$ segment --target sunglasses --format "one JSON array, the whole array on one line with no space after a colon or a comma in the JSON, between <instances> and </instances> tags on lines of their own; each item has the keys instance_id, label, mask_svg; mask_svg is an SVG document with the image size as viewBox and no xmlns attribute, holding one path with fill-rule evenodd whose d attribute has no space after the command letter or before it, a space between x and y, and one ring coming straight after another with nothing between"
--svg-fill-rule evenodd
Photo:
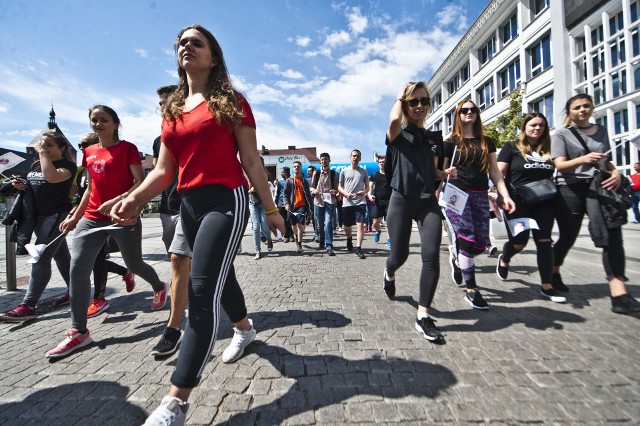
<instances>
[{"instance_id":1,"label":"sunglasses","mask_svg":"<svg viewBox=\"0 0 640 426\"><path fill-rule=\"evenodd\" d=\"M79 143L78 146L81 149L85 149L90 146L94 144L95 143L89 142L81 142L83 143Z\"/></svg>"},{"instance_id":2,"label":"sunglasses","mask_svg":"<svg viewBox=\"0 0 640 426\"><path fill-rule=\"evenodd\" d=\"M470 112L475 114L479 113L479 109L476 107L472 107L468 108L464 107L459 110L460 114L466 114Z\"/></svg>"},{"instance_id":3,"label":"sunglasses","mask_svg":"<svg viewBox=\"0 0 640 426\"><path fill-rule=\"evenodd\" d=\"M415 107L420 103L423 107L428 105L430 102L430 98L428 97L424 97L420 98L416 98L407 100L406 101L411 107Z\"/></svg>"}]
</instances>

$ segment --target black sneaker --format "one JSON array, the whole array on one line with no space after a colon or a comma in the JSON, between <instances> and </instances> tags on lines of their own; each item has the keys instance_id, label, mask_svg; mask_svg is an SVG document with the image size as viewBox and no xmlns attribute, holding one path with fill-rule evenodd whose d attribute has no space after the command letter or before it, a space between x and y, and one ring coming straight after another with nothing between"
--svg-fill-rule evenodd
<instances>
[{"instance_id":1,"label":"black sneaker","mask_svg":"<svg viewBox=\"0 0 640 426\"><path fill-rule=\"evenodd\" d=\"M326 247L324 243L319 243L318 248L319 249L323 250Z\"/></svg>"},{"instance_id":2,"label":"black sneaker","mask_svg":"<svg viewBox=\"0 0 640 426\"><path fill-rule=\"evenodd\" d=\"M461 271L459 267L456 263L456 257L454 256L449 256L449 261L451 268L451 275L453 280L455 284L460 285L461 285L463 281L463 277Z\"/></svg>"},{"instance_id":3,"label":"black sneaker","mask_svg":"<svg viewBox=\"0 0 640 426\"><path fill-rule=\"evenodd\" d=\"M336 255L333 249L332 250L331 248L327 250L327 254L330 256L334 256Z\"/></svg>"},{"instance_id":4,"label":"black sneaker","mask_svg":"<svg viewBox=\"0 0 640 426\"><path fill-rule=\"evenodd\" d=\"M356 254L358 258L363 259L367 258L366 257L362 251L363 250L359 247L358 246L355 250L355 254Z\"/></svg>"},{"instance_id":5,"label":"black sneaker","mask_svg":"<svg viewBox=\"0 0 640 426\"><path fill-rule=\"evenodd\" d=\"M564 303L566 302L566 298L558 293L554 288L546 289L542 286L540 291L541 295L549 299L553 302L560 303Z\"/></svg>"},{"instance_id":6,"label":"black sneaker","mask_svg":"<svg viewBox=\"0 0 640 426\"><path fill-rule=\"evenodd\" d=\"M640 314L640 303L629 294L625 294L620 296L615 297L611 297L612 306L612 310L614 313L632 315L636 314Z\"/></svg>"},{"instance_id":7,"label":"black sneaker","mask_svg":"<svg viewBox=\"0 0 640 426\"><path fill-rule=\"evenodd\" d=\"M496 268L496 273L501 280L506 280L508 275L509 267L507 266L502 266L501 263L503 256L501 253L498 257L498 260Z\"/></svg>"},{"instance_id":8,"label":"black sneaker","mask_svg":"<svg viewBox=\"0 0 640 426\"><path fill-rule=\"evenodd\" d=\"M432 318L428 317L427 318L417 319L415 325L415 329L423 334L423 335L427 340L434 341L442 340L444 337L438 328L436 327L435 322Z\"/></svg>"},{"instance_id":9,"label":"black sneaker","mask_svg":"<svg viewBox=\"0 0 640 426\"><path fill-rule=\"evenodd\" d=\"M267 247L269 252L271 252L273 249L273 242L271 239L267 241Z\"/></svg>"},{"instance_id":10,"label":"black sneaker","mask_svg":"<svg viewBox=\"0 0 640 426\"><path fill-rule=\"evenodd\" d=\"M347 249L350 253L353 249L353 245L352 240L351 238L348 238L346 243Z\"/></svg>"},{"instance_id":11,"label":"black sneaker","mask_svg":"<svg viewBox=\"0 0 640 426\"><path fill-rule=\"evenodd\" d=\"M395 280L392 281L387 279L387 274L386 269L385 267L384 274L384 290L389 299L391 300L395 297L396 289L395 284Z\"/></svg>"},{"instance_id":12,"label":"black sneaker","mask_svg":"<svg viewBox=\"0 0 640 426\"><path fill-rule=\"evenodd\" d=\"M472 292L466 292L465 299L474 309L484 310L488 310L489 306L485 300L484 300L479 291Z\"/></svg>"},{"instance_id":13,"label":"black sneaker","mask_svg":"<svg viewBox=\"0 0 640 426\"><path fill-rule=\"evenodd\" d=\"M491 245L488 249L488 255L489 257L493 256L497 253L498 247L496 246Z\"/></svg>"},{"instance_id":14,"label":"black sneaker","mask_svg":"<svg viewBox=\"0 0 640 426\"><path fill-rule=\"evenodd\" d=\"M560 273L555 273L553 274L552 275L552 287L556 290L562 292L569 292L569 288L563 282Z\"/></svg>"},{"instance_id":15,"label":"black sneaker","mask_svg":"<svg viewBox=\"0 0 640 426\"><path fill-rule=\"evenodd\" d=\"M178 329L168 327L165 330L159 341L152 349L151 355L156 356L167 356L171 355L176 352L178 348L182 338L182 331Z\"/></svg>"},{"instance_id":16,"label":"black sneaker","mask_svg":"<svg viewBox=\"0 0 640 426\"><path fill-rule=\"evenodd\" d=\"M297 253L301 253L303 252L302 243L297 243L297 247L296 251Z\"/></svg>"}]
</instances>

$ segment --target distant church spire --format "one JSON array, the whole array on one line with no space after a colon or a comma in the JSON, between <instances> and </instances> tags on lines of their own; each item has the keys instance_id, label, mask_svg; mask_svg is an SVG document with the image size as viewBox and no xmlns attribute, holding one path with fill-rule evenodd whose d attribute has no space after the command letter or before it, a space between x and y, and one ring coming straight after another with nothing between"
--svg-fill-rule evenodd
<instances>
[{"instance_id":1,"label":"distant church spire","mask_svg":"<svg viewBox=\"0 0 640 426\"><path fill-rule=\"evenodd\" d=\"M56 115L53 107L53 103L52 102L52 107L50 112L49 114L50 120L49 118L48 128L51 129L56 129L57 126L55 120L55 115Z\"/></svg>"}]
</instances>

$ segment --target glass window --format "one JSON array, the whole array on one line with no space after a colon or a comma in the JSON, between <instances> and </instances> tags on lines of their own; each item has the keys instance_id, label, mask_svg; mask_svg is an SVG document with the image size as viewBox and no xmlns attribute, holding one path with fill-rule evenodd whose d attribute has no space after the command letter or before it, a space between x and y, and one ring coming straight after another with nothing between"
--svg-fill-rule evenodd
<instances>
[{"instance_id":1,"label":"glass window","mask_svg":"<svg viewBox=\"0 0 640 426\"><path fill-rule=\"evenodd\" d=\"M431 97L432 99L432 110L434 111L438 109L442 102L441 97L441 93L437 93Z\"/></svg>"},{"instance_id":2,"label":"glass window","mask_svg":"<svg viewBox=\"0 0 640 426\"><path fill-rule=\"evenodd\" d=\"M626 70L623 69L618 71L611 74L612 78L612 99L623 95L627 93L626 87Z\"/></svg>"},{"instance_id":3,"label":"glass window","mask_svg":"<svg viewBox=\"0 0 640 426\"><path fill-rule=\"evenodd\" d=\"M623 109L614 113L614 134L619 134L628 131L628 113L627 109Z\"/></svg>"},{"instance_id":4,"label":"glass window","mask_svg":"<svg viewBox=\"0 0 640 426\"><path fill-rule=\"evenodd\" d=\"M538 15L548 7L549 7L549 4L550 0L531 0L531 10L533 14L534 17Z\"/></svg>"},{"instance_id":5,"label":"glass window","mask_svg":"<svg viewBox=\"0 0 640 426\"><path fill-rule=\"evenodd\" d=\"M531 64L531 76L534 77L551 66L550 35L546 35L529 49L529 53Z\"/></svg>"},{"instance_id":6,"label":"glass window","mask_svg":"<svg viewBox=\"0 0 640 426\"><path fill-rule=\"evenodd\" d=\"M554 118L553 97L553 93L550 93L530 103L529 104L529 112L538 112L543 114L547 119L550 128L554 128Z\"/></svg>"},{"instance_id":7,"label":"glass window","mask_svg":"<svg viewBox=\"0 0 640 426\"><path fill-rule=\"evenodd\" d=\"M586 81L587 77L587 60L585 56L581 57L583 58L577 60L574 64L575 64L576 72L576 82L579 83Z\"/></svg>"},{"instance_id":8,"label":"glass window","mask_svg":"<svg viewBox=\"0 0 640 426\"><path fill-rule=\"evenodd\" d=\"M582 36L580 37L576 37L575 39L575 43L576 53L575 51L576 56L581 54L585 52L586 50L586 43L585 38L586 37Z\"/></svg>"},{"instance_id":9,"label":"glass window","mask_svg":"<svg viewBox=\"0 0 640 426\"><path fill-rule=\"evenodd\" d=\"M494 56L496 52L495 37L493 37L479 50L479 59L481 64L484 64L490 60Z\"/></svg>"},{"instance_id":10,"label":"glass window","mask_svg":"<svg viewBox=\"0 0 640 426\"><path fill-rule=\"evenodd\" d=\"M596 124L600 125L606 128L608 127L607 124L607 119L606 115L602 117L600 117L595 119Z\"/></svg>"},{"instance_id":11,"label":"glass window","mask_svg":"<svg viewBox=\"0 0 640 426\"><path fill-rule=\"evenodd\" d=\"M454 120L455 118L455 108L454 108L448 112L445 117L446 121L447 129L447 133L448 133L452 132Z\"/></svg>"},{"instance_id":12,"label":"glass window","mask_svg":"<svg viewBox=\"0 0 640 426\"><path fill-rule=\"evenodd\" d=\"M595 77L605 71L605 60L604 49L600 48L591 54L593 74Z\"/></svg>"},{"instance_id":13,"label":"glass window","mask_svg":"<svg viewBox=\"0 0 640 426\"><path fill-rule=\"evenodd\" d=\"M481 110L483 110L488 107L494 104L495 98L494 96L493 79L489 79L480 89L477 90L478 106Z\"/></svg>"},{"instance_id":14,"label":"glass window","mask_svg":"<svg viewBox=\"0 0 640 426\"><path fill-rule=\"evenodd\" d=\"M618 38L610 43L610 47L612 67L614 67L619 64L624 62L626 58L625 45L625 41L624 34Z\"/></svg>"},{"instance_id":15,"label":"glass window","mask_svg":"<svg viewBox=\"0 0 640 426\"><path fill-rule=\"evenodd\" d=\"M606 92L605 79L602 79L595 82L594 83L593 96L595 105L599 105L601 103L606 102Z\"/></svg>"},{"instance_id":16,"label":"glass window","mask_svg":"<svg viewBox=\"0 0 640 426\"><path fill-rule=\"evenodd\" d=\"M459 89L460 85L460 81L459 74L457 74L447 83L447 87L449 95L451 95L457 91Z\"/></svg>"},{"instance_id":17,"label":"glass window","mask_svg":"<svg viewBox=\"0 0 640 426\"><path fill-rule=\"evenodd\" d=\"M635 1L631 3L630 8L630 14L631 22L636 22L634 21L638 20L638 1Z\"/></svg>"},{"instance_id":18,"label":"glass window","mask_svg":"<svg viewBox=\"0 0 640 426\"><path fill-rule=\"evenodd\" d=\"M636 28L631 31L632 36L632 47L633 55L634 57L640 55L640 45L639 32L639 28Z\"/></svg>"},{"instance_id":19,"label":"glass window","mask_svg":"<svg viewBox=\"0 0 640 426\"><path fill-rule=\"evenodd\" d=\"M460 71L460 75L462 82L465 82L469 80L470 76L470 66L468 62L466 65L462 67Z\"/></svg>"},{"instance_id":20,"label":"glass window","mask_svg":"<svg viewBox=\"0 0 640 426\"><path fill-rule=\"evenodd\" d=\"M505 44L512 40L518 34L517 30L517 14L514 13L501 29L502 43Z\"/></svg>"},{"instance_id":21,"label":"glass window","mask_svg":"<svg viewBox=\"0 0 640 426\"><path fill-rule=\"evenodd\" d=\"M591 41L592 46L595 46L603 41L604 37L603 32L603 26L601 25L591 31Z\"/></svg>"},{"instance_id":22,"label":"glass window","mask_svg":"<svg viewBox=\"0 0 640 426\"><path fill-rule=\"evenodd\" d=\"M617 15L612 15L609 20L610 34L611 37L613 35L622 29L624 25L623 20L623 14L621 10Z\"/></svg>"},{"instance_id":23,"label":"glass window","mask_svg":"<svg viewBox=\"0 0 640 426\"><path fill-rule=\"evenodd\" d=\"M517 59L500 72L500 82L501 98L507 95L513 91L521 82L520 69L520 61L521 60Z\"/></svg>"},{"instance_id":24,"label":"glass window","mask_svg":"<svg viewBox=\"0 0 640 426\"><path fill-rule=\"evenodd\" d=\"M636 90L640 90L640 61L636 61L633 65L634 79L634 89ZM639 129L640 127L640 121L637 122Z\"/></svg>"},{"instance_id":25,"label":"glass window","mask_svg":"<svg viewBox=\"0 0 640 426\"><path fill-rule=\"evenodd\" d=\"M439 120L432 125L432 131L441 131L442 129L442 120L443 119Z\"/></svg>"}]
</instances>

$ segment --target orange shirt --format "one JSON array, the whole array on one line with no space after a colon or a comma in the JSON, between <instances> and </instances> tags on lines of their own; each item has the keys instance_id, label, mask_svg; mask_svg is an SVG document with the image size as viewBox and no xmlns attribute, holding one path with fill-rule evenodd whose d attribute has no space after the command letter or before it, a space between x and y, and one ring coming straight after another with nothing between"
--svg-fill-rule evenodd
<instances>
[{"instance_id":1,"label":"orange shirt","mask_svg":"<svg viewBox=\"0 0 640 426\"><path fill-rule=\"evenodd\" d=\"M299 177L294 177L295 189L295 195L294 208L297 208L306 205L304 189L302 181L303 177L297 178Z\"/></svg>"}]
</instances>

